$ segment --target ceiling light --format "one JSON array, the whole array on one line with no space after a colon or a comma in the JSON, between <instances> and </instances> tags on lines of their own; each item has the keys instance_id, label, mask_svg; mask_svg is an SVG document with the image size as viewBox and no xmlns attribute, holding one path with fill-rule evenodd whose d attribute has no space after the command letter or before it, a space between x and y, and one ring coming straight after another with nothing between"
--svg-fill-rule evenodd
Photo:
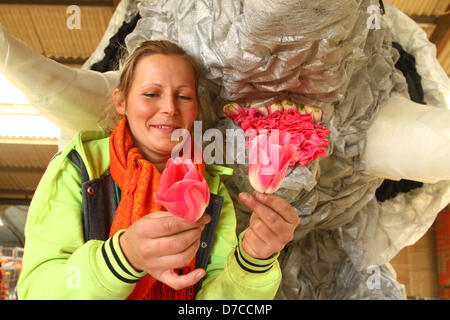
<instances>
[{"instance_id":1,"label":"ceiling light","mask_svg":"<svg viewBox=\"0 0 450 320\"><path fill-rule=\"evenodd\" d=\"M15 104L19 105L24 104L30 104L27 98L13 85L0 73L0 103L3 104Z\"/></svg>"},{"instance_id":2,"label":"ceiling light","mask_svg":"<svg viewBox=\"0 0 450 320\"><path fill-rule=\"evenodd\" d=\"M60 137L60 129L45 118L39 114L37 110L32 107L25 96L7 80L4 76L0 74L0 137L15 138L35 138L52 139Z\"/></svg>"}]
</instances>

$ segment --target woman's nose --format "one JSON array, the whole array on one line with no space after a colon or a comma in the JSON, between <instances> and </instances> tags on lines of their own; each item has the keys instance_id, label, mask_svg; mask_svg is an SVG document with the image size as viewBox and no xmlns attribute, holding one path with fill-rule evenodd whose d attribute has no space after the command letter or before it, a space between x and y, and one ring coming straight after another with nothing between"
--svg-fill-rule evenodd
<instances>
[{"instance_id":1,"label":"woman's nose","mask_svg":"<svg viewBox=\"0 0 450 320\"><path fill-rule=\"evenodd\" d=\"M174 97L172 96L174 95L166 95L162 102L161 111L166 114L171 116L175 115L175 114L177 110Z\"/></svg>"}]
</instances>

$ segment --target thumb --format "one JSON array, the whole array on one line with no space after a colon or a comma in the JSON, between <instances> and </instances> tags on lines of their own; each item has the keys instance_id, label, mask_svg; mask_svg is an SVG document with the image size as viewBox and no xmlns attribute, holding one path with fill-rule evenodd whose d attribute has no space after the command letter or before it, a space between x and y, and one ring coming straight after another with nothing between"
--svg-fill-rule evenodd
<instances>
[{"instance_id":1,"label":"thumb","mask_svg":"<svg viewBox=\"0 0 450 320\"><path fill-rule=\"evenodd\" d=\"M204 277L206 273L204 269L196 269L184 275L180 275L174 272L175 271L171 269L163 271L160 275L159 280L175 290L179 290L193 285L199 281L200 279Z\"/></svg>"}]
</instances>

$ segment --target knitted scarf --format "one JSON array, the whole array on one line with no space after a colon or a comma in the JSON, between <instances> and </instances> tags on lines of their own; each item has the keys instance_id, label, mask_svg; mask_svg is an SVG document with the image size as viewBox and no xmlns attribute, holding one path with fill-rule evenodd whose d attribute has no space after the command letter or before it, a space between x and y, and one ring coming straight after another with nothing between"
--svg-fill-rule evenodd
<instances>
[{"instance_id":1,"label":"knitted scarf","mask_svg":"<svg viewBox=\"0 0 450 320\"><path fill-rule=\"evenodd\" d=\"M117 231L128 228L137 220L150 213L158 211L166 211L160 204L156 202L154 197L159 187L161 175L154 165L143 158L137 147L135 147L134 142L128 127L126 118L122 118L116 125L111 135L109 144L110 158L110 171L113 178L121 190L121 197L110 231L109 237L112 237ZM147 275L138 281L134 290L127 299L130 300L186 300L194 298L193 286L179 290L175 290L155 279L151 275ZM195 268L195 256L193 261L186 267L175 270L178 274L186 274ZM205 173L205 168L204 163L195 166L204 177Z\"/></svg>"}]
</instances>

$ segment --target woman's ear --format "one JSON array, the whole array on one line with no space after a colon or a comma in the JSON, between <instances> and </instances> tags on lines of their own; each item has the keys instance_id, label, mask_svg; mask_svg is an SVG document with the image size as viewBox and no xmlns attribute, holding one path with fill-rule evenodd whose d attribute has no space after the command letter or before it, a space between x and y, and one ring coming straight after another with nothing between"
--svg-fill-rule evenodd
<instances>
[{"instance_id":1,"label":"woman's ear","mask_svg":"<svg viewBox=\"0 0 450 320\"><path fill-rule=\"evenodd\" d=\"M114 104L117 112L121 115L125 115L126 107L126 101L122 91L117 88L116 87L113 91L112 95L113 101Z\"/></svg>"}]
</instances>

